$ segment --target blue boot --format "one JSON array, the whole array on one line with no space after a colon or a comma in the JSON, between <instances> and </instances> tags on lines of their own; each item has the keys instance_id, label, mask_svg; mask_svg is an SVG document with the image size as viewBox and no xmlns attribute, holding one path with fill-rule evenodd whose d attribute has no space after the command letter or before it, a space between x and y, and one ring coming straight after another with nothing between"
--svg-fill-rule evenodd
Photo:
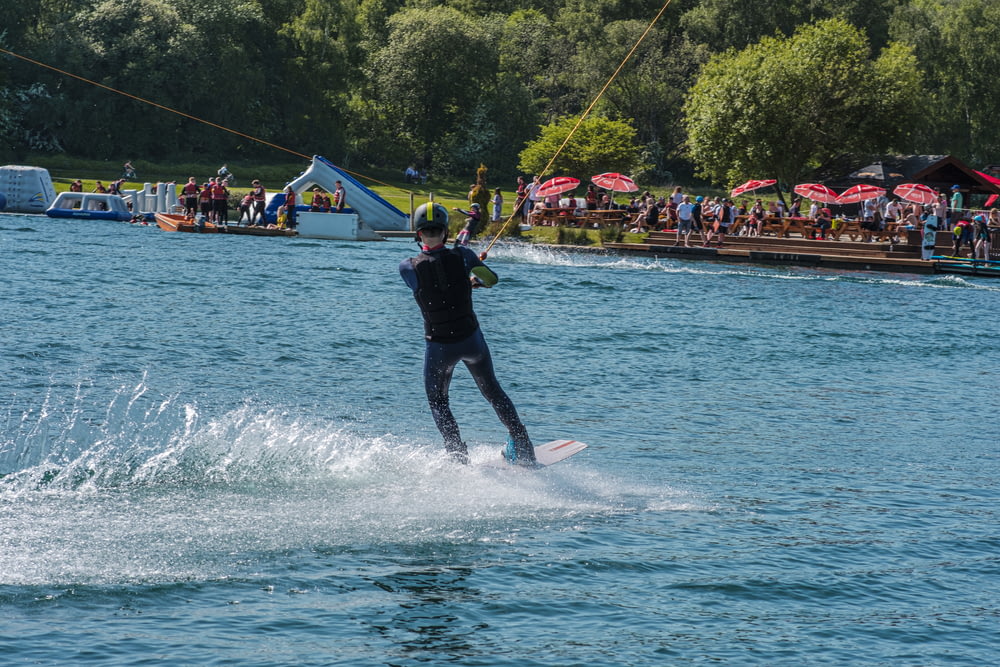
<instances>
[{"instance_id":1,"label":"blue boot","mask_svg":"<svg viewBox=\"0 0 1000 667\"><path fill-rule=\"evenodd\" d=\"M530 444L519 448L514 441L513 437L509 436L505 446L502 450L502 454L506 462L511 465L516 465L528 467L539 467L533 456L534 452Z\"/></svg>"}]
</instances>

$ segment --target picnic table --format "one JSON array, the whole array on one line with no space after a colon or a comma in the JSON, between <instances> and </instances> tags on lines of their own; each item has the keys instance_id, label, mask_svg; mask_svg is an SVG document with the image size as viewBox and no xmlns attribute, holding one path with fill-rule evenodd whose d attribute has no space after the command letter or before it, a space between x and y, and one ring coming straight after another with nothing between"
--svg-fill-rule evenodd
<instances>
[{"instance_id":1,"label":"picnic table","mask_svg":"<svg viewBox=\"0 0 1000 667\"><path fill-rule=\"evenodd\" d=\"M576 209L555 207L532 211L531 224L555 226L566 224L570 224L575 225L577 222Z\"/></svg>"}]
</instances>

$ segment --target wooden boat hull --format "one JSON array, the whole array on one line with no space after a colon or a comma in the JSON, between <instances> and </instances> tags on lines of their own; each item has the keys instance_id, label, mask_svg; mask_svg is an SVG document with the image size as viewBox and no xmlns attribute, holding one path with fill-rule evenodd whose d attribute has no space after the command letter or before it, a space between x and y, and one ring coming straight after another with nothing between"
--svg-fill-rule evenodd
<instances>
[{"instance_id":1,"label":"wooden boat hull","mask_svg":"<svg viewBox=\"0 0 1000 667\"><path fill-rule=\"evenodd\" d=\"M210 222L206 222L201 225L197 224L195 219L178 214L162 213L156 213L155 217L158 227L165 231L178 232L203 233L218 233L220 229Z\"/></svg>"},{"instance_id":2,"label":"wooden boat hull","mask_svg":"<svg viewBox=\"0 0 1000 667\"><path fill-rule=\"evenodd\" d=\"M218 229L220 233L239 235L266 236L284 236L289 237L298 235L296 231L291 229L282 229L253 226L244 227L238 226L220 226Z\"/></svg>"}]
</instances>

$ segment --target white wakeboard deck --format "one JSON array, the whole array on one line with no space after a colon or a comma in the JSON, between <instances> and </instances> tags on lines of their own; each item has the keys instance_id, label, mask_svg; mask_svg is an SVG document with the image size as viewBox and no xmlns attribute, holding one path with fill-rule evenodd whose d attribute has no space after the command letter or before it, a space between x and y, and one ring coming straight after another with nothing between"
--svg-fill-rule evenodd
<instances>
[{"instance_id":1,"label":"white wakeboard deck","mask_svg":"<svg viewBox=\"0 0 1000 667\"><path fill-rule=\"evenodd\" d=\"M536 460L540 466L548 466L570 457L586 448L586 444L575 440L561 439L547 442L534 448ZM497 461L491 460L485 464L491 467L513 467L501 455Z\"/></svg>"}]
</instances>

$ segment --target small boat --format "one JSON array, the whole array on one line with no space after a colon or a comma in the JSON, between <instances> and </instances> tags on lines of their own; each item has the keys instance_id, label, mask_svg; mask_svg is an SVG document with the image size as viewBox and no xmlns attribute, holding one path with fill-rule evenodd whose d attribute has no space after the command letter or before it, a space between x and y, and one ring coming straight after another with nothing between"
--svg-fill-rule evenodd
<instances>
[{"instance_id":1,"label":"small boat","mask_svg":"<svg viewBox=\"0 0 1000 667\"><path fill-rule=\"evenodd\" d=\"M100 193L62 192L56 197L52 204L45 212L47 216L54 218L97 219L102 220L130 221L133 215L120 195Z\"/></svg>"},{"instance_id":2,"label":"small boat","mask_svg":"<svg viewBox=\"0 0 1000 667\"><path fill-rule=\"evenodd\" d=\"M218 227L219 232L237 235L270 236L284 236L288 237L297 235L296 230L290 229L281 229L274 227L252 226L224 225Z\"/></svg>"},{"instance_id":3,"label":"small boat","mask_svg":"<svg viewBox=\"0 0 1000 667\"><path fill-rule=\"evenodd\" d=\"M165 213L156 212L155 217L158 226L165 231L178 232L207 233L219 233L219 228L215 224L181 214Z\"/></svg>"}]
</instances>

